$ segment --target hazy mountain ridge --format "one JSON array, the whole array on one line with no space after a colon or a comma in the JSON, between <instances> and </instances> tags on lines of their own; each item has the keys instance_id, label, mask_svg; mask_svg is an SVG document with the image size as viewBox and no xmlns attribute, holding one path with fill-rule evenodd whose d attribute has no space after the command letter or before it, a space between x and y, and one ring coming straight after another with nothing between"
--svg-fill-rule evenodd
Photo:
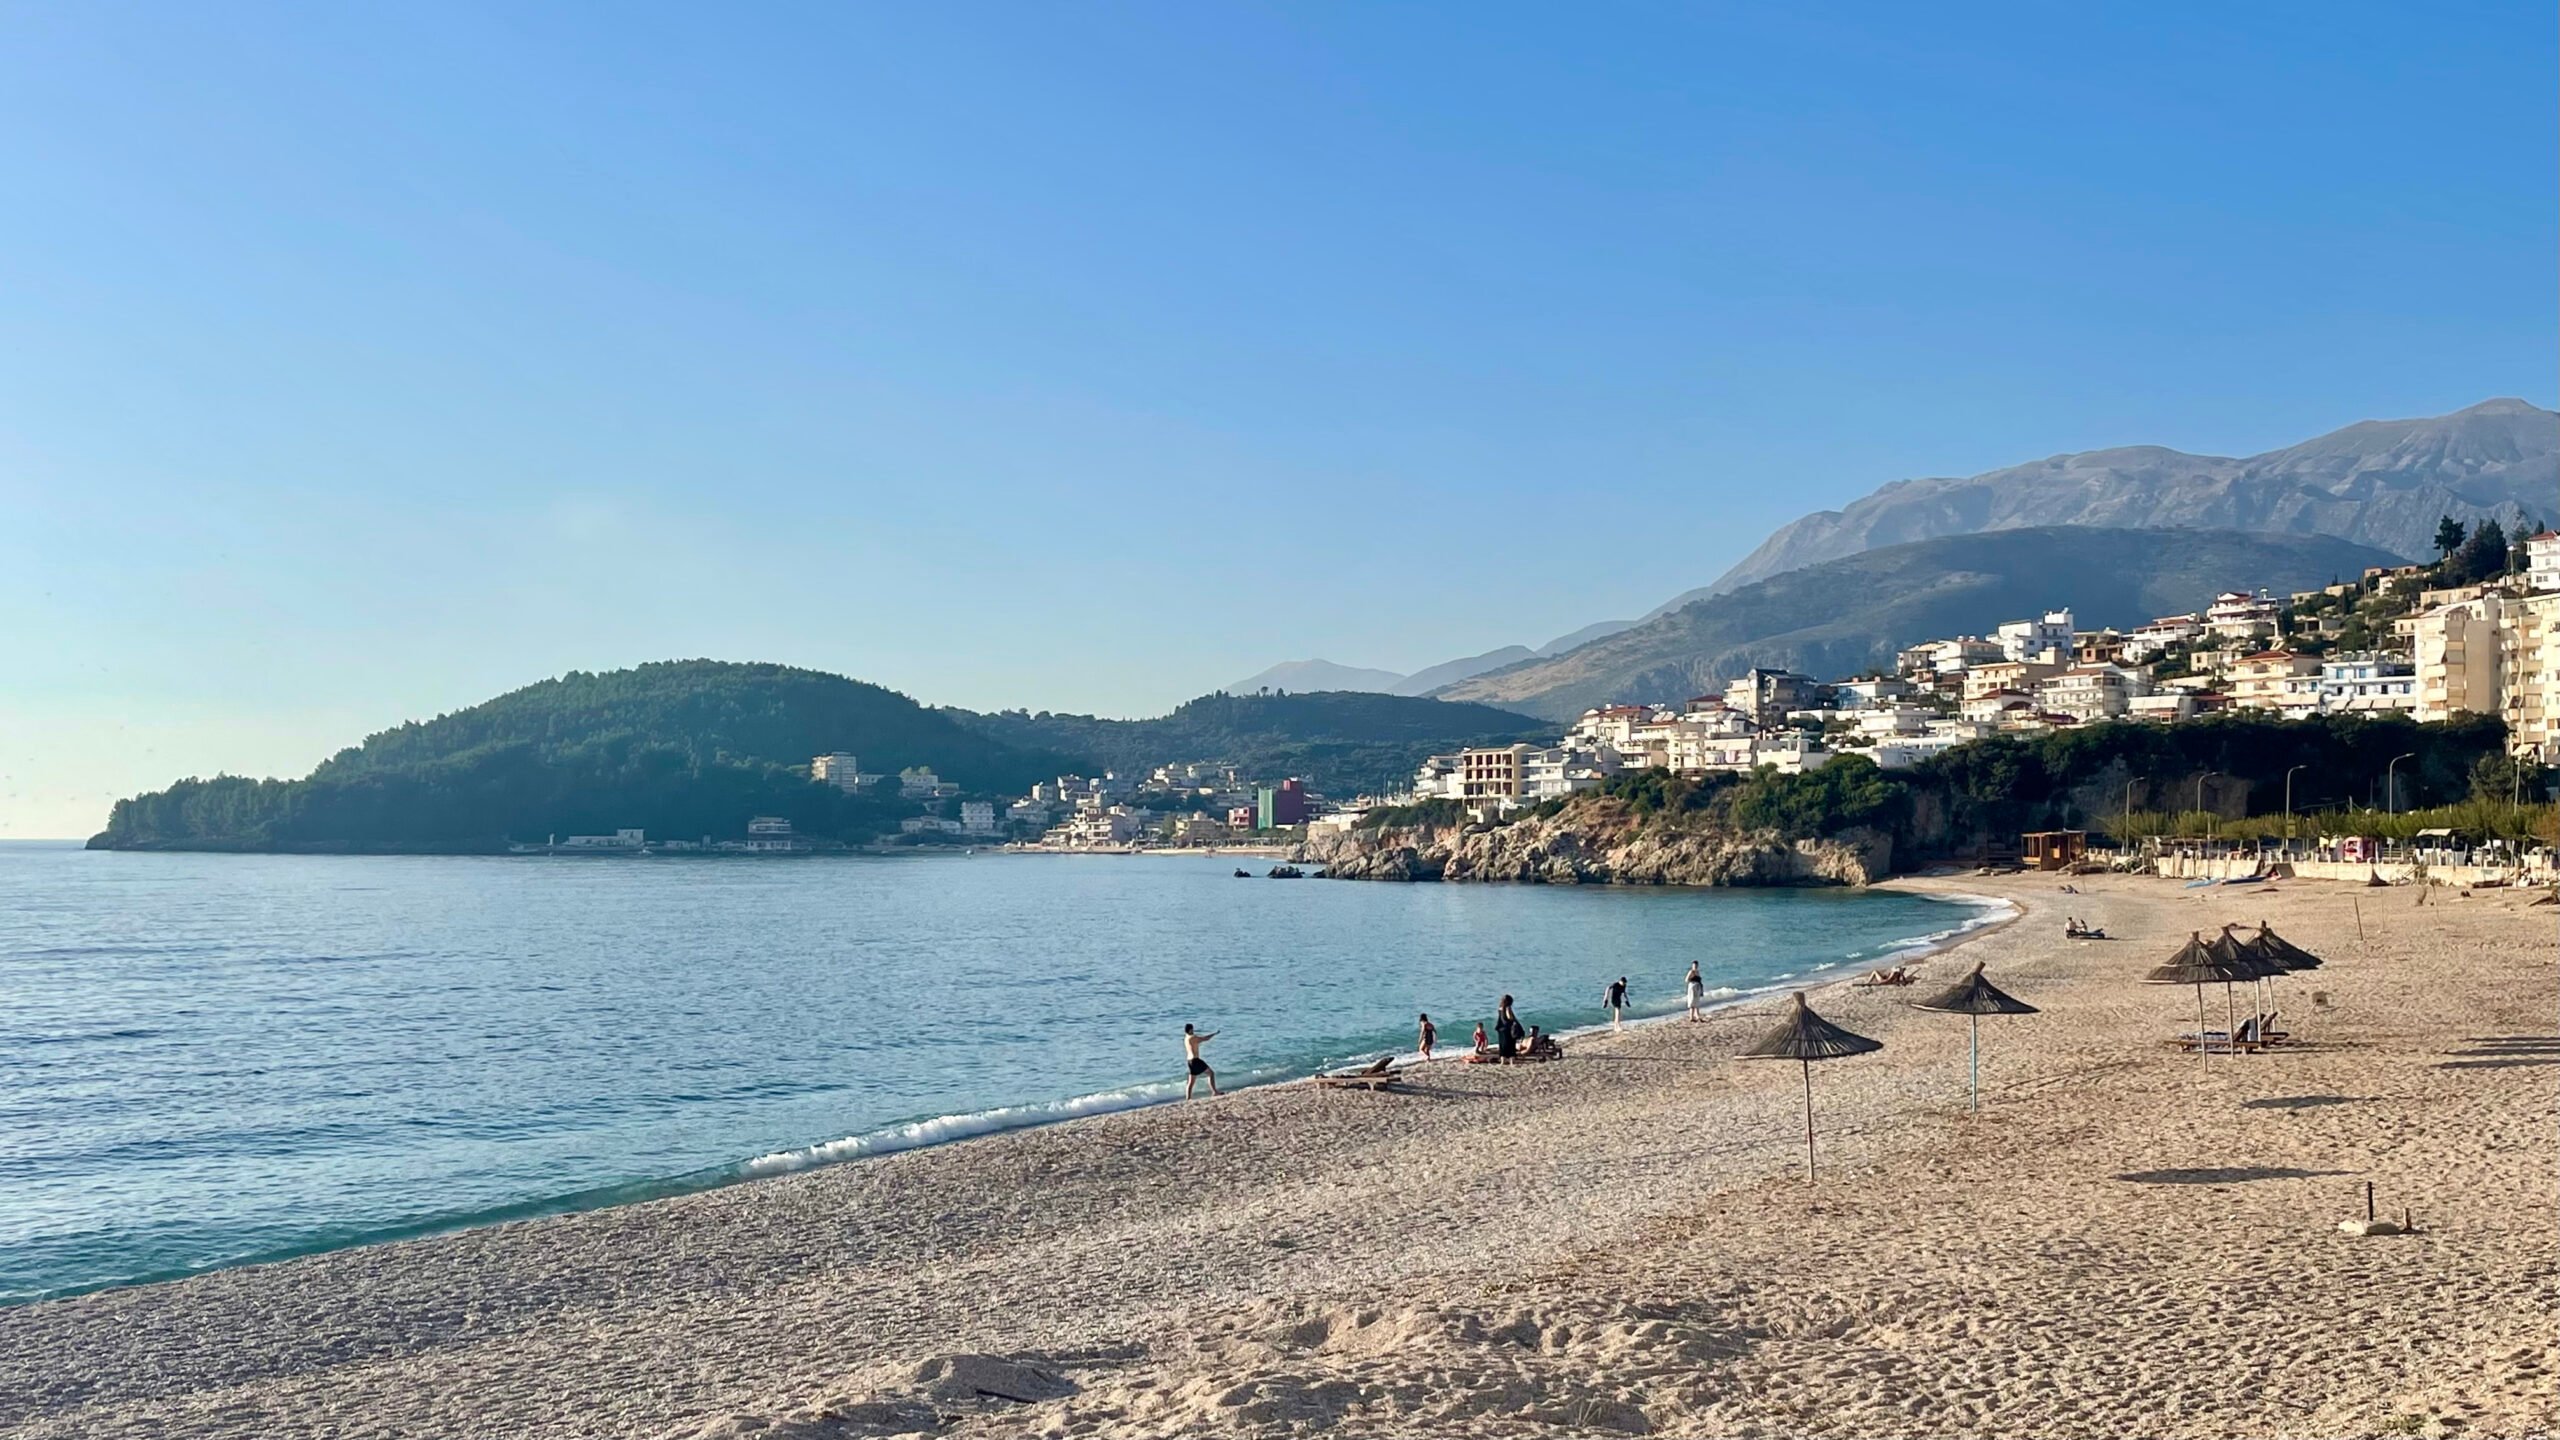
<instances>
[{"instance_id":1,"label":"hazy mountain ridge","mask_svg":"<svg viewBox=\"0 0 2560 1440\"><path fill-rule=\"evenodd\" d=\"M1475 676L1537 658L1553 655L1631 627L1633 621L1607 621L1585 626L1534 648L1516 644L1430 666L1406 676L1389 671L1346 666L1322 659L1284 662L1222 688L1224 693L1249 696L1265 689L1295 693L1311 691L1350 691L1421 697Z\"/></svg>"},{"instance_id":2,"label":"hazy mountain ridge","mask_svg":"<svg viewBox=\"0 0 2560 1440\"><path fill-rule=\"evenodd\" d=\"M2325 536L2257 535L2226 531L2091 527L2037 527L1935 537L1832 560L1691 602L1633 628L1564 653L1471 678L1438 692L1442 698L1505 706L1559 720L1608 701L1673 701L1713 690L1752 666L1788 668L1826 678L1891 665L1897 649L1936 636L1986 632L1999 623L2068 604L2083 627L2136 625L2157 615L2200 608L2218 590L2262 585L2281 591L2315 587L2394 559L2382 551Z\"/></svg>"},{"instance_id":3,"label":"hazy mountain ridge","mask_svg":"<svg viewBox=\"0 0 2560 1440\"><path fill-rule=\"evenodd\" d=\"M1896 480L1841 510L1816 512L1782 527L1712 584L1676 597L1648 618L1775 574L1870 549L1945 535L2048 525L2215 529L2333 536L2411 559L2431 554L2435 524L2446 513L2468 521L2493 515L2510 526L2526 518L2548 521L2560 506L2560 416L2519 399L2501 397L2440 417L2360 422L2289 447L2246 458L2195 455L2153 445L2066 454L1965 478Z\"/></svg>"}]
</instances>

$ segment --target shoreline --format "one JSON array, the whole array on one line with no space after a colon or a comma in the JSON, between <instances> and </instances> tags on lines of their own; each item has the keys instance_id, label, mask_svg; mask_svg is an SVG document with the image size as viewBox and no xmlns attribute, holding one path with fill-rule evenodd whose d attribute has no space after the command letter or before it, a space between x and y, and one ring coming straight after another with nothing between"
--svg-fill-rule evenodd
<instances>
[{"instance_id":1,"label":"shoreline","mask_svg":"<svg viewBox=\"0 0 2560 1440\"><path fill-rule=\"evenodd\" d=\"M2560 1055L2548 1015L2560 987L2549 923L2519 895L2356 897L2336 886L2191 892L2155 878L2084 877L2070 907L2120 940L2074 943L2011 921L2051 912L2056 876L1901 878L1893 888L2009 900L2016 908L1907 963L1951 981L1972 957L2046 1014L1985 1022L1982 1115L1964 1112L1965 1025L1840 977L1814 983L1825 1018L1886 1042L1883 1052L1814 1068L1821 1179L1802 1182L1802 1099L1794 1067L1728 1063L1764 1026L1771 997L1579 1037L1568 1065L1430 1067L1382 1095L1285 1083L907 1152L709 1191L0 1310L0 1426L28 1434L703 1436L858 1434L1045 1435L1560 1433L2363 1435L2451 1419L2471 1434L2522 1434L2560 1404L2543 1295L2559 1257L2548 1128ZM2194 1058L2163 1044L2187 1015L2176 995L2138 979L2195 927L2263 917L2331 963L2277 988L2302 1043L2274 1056ZM933 1379L973 1352L1058 1377L1022 1404L959 1393ZM2334 1230L2366 1178L2418 1213L2419 1237L2349 1241Z\"/></svg>"},{"instance_id":2,"label":"shoreline","mask_svg":"<svg viewBox=\"0 0 2560 1440\"><path fill-rule=\"evenodd\" d=\"M1103 1090L897 1121L847 1135L753 1156L742 1156L679 1174L620 1180L475 1211L391 1226L328 1243L285 1246L200 1268L168 1270L28 1295L0 1297L0 1310L139 1289L342 1253L464 1234L475 1230L643 1205L913 1152L982 1142L1034 1130L1090 1124L1098 1118L1180 1104L1180 1081L1141 1080ZM2001 897L1912 886L1899 892L1978 912L1952 926L1901 942L1869 959L1883 965L1909 965L1949 951L2020 919L2021 906ZM1223 1086L1226 1094L1315 1085L1324 1075L1390 1054L1398 1076L1419 1066L1465 1063L1465 1050L1446 1044L1428 1061L1410 1049L1362 1052L1309 1069L1292 1065L1239 1072ZM1855 984L1864 972L1842 969L1845 960L1819 965L1812 971L1747 987L1717 987L1702 1005L1702 1017L1734 1011L1795 991L1818 993ZM1685 1012L1677 1007L1629 1017L1617 1033L1683 1020ZM1614 1029L1606 1019L1550 1031L1560 1042L1610 1034Z\"/></svg>"}]
</instances>

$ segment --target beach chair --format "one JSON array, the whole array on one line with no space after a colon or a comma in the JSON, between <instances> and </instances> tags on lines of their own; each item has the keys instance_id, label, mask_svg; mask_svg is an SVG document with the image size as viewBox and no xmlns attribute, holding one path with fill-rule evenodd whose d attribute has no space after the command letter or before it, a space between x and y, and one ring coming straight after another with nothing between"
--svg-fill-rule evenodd
<instances>
[{"instance_id":1,"label":"beach chair","mask_svg":"<svg viewBox=\"0 0 2560 1440\"><path fill-rule=\"evenodd\" d=\"M2218 1054L2255 1052L2265 1048L2260 1017L2253 1017L2240 1025L2236 1044L2232 1036L2222 1031L2180 1032L2175 1042L2182 1050L2192 1053L2200 1048Z\"/></svg>"},{"instance_id":2,"label":"beach chair","mask_svg":"<svg viewBox=\"0 0 2560 1440\"><path fill-rule=\"evenodd\" d=\"M1319 1075L1315 1082L1320 1086L1331 1088L1383 1089L1394 1084L1397 1078L1391 1071L1393 1056L1382 1056L1371 1064L1358 1070Z\"/></svg>"}]
</instances>

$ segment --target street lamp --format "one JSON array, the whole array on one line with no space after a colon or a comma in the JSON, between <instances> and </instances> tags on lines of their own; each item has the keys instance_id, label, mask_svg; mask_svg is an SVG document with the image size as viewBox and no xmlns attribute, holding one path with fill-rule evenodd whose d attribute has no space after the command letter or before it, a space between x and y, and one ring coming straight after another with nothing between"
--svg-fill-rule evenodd
<instances>
[{"instance_id":1,"label":"street lamp","mask_svg":"<svg viewBox=\"0 0 2560 1440\"><path fill-rule=\"evenodd\" d=\"M2205 772L2197 777L2195 784L2195 797L2191 808L2199 814L2203 814L2202 794L2206 781L2219 772ZM2208 833L2212 833L2208 827Z\"/></svg>"},{"instance_id":2,"label":"street lamp","mask_svg":"<svg viewBox=\"0 0 2560 1440\"><path fill-rule=\"evenodd\" d=\"M2393 758L2386 767L2386 801L2387 813L2396 814L2396 765L2403 760L2414 758L2414 751Z\"/></svg>"},{"instance_id":3,"label":"street lamp","mask_svg":"<svg viewBox=\"0 0 2560 1440\"><path fill-rule=\"evenodd\" d=\"M2286 772L2284 790L2285 837L2288 842L2288 850L2294 837L2293 820L2293 809L2291 800L2293 775L2307 765L2297 765Z\"/></svg>"}]
</instances>

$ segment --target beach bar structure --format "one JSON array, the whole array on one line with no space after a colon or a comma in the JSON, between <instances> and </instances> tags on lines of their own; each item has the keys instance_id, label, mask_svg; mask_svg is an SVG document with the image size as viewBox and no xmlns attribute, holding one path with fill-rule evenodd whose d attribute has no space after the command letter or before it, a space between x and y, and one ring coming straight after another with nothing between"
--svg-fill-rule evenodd
<instances>
[{"instance_id":1,"label":"beach bar structure","mask_svg":"<svg viewBox=\"0 0 2560 1440\"><path fill-rule=\"evenodd\" d=\"M2086 857L2087 835L2082 830L2045 831L2022 834L2022 859L2028 867L2041 871L2063 870L2082 861Z\"/></svg>"}]
</instances>

